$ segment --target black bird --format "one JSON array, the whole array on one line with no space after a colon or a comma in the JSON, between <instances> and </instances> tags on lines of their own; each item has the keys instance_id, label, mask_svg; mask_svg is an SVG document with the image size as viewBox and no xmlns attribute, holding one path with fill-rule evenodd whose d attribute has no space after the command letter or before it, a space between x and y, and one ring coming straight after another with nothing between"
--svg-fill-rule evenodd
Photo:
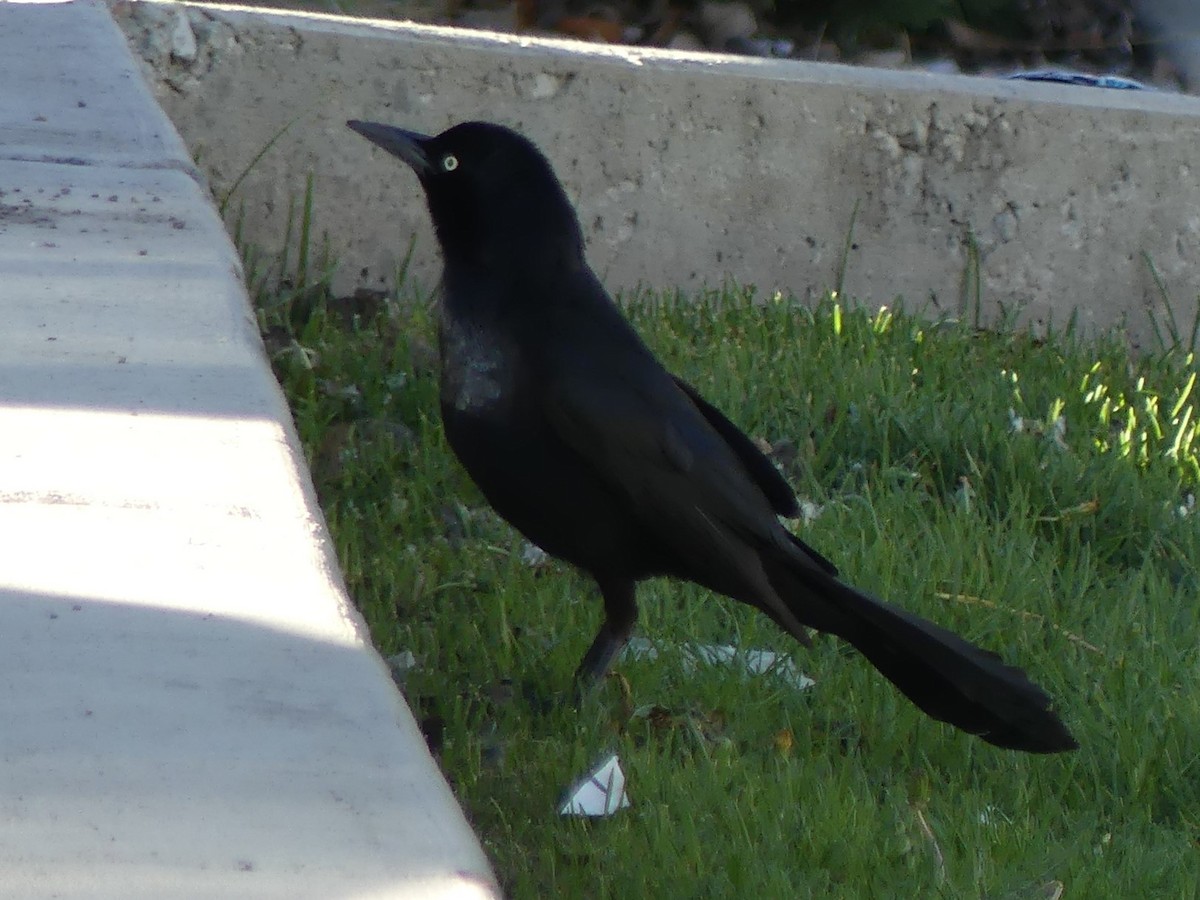
<instances>
[{"instance_id":1,"label":"black bird","mask_svg":"<svg viewBox=\"0 0 1200 900\"><path fill-rule=\"evenodd\" d=\"M760 609L797 640L809 644L806 628L832 633L849 642L925 713L1002 747L1046 754L1078 747L1045 693L1020 671L953 633L841 582L835 566L788 531L777 517L796 515L797 504L788 484L745 434L691 387L665 370L619 311L585 260L579 221L549 163L528 139L502 126L471 121L430 137L374 122L349 121L347 126L411 166L422 185L445 262L441 320L441 412L449 444L492 506L531 541L594 577L602 594L607 617L576 672L584 684L602 677L630 636L637 617L635 586L643 579L661 575L685 579Z\"/></svg>"}]
</instances>

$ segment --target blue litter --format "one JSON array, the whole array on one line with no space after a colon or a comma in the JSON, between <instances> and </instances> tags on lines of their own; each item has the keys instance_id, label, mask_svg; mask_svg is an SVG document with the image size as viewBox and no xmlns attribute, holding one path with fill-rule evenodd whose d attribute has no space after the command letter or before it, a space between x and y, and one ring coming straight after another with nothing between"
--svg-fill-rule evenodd
<instances>
[{"instance_id":1,"label":"blue litter","mask_svg":"<svg viewBox=\"0 0 1200 900\"><path fill-rule=\"evenodd\" d=\"M1122 90L1147 90L1147 86L1135 80L1113 75L1092 75L1062 70L1036 70L1013 73L1005 77L1010 80L1023 80L1066 84Z\"/></svg>"}]
</instances>

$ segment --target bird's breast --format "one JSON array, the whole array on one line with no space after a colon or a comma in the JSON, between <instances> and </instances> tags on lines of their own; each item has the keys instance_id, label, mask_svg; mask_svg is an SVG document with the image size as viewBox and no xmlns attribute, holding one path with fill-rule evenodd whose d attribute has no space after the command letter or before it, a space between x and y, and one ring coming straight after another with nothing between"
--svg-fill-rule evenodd
<instances>
[{"instance_id":1,"label":"bird's breast","mask_svg":"<svg viewBox=\"0 0 1200 900\"><path fill-rule=\"evenodd\" d=\"M512 380L511 363L503 341L494 331L476 323L466 322L443 310L440 326L441 374L441 403L466 414L485 414L495 411L507 402Z\"/></svg>"}]
</instances>

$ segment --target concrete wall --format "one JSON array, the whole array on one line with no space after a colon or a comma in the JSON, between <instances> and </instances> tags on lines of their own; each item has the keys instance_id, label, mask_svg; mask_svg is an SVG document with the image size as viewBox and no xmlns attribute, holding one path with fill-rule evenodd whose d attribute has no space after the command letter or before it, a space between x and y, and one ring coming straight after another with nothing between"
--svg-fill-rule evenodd
<instances>
[{"instance_id":1,"label":"concrete wall","mask_svg":"<svg viewBox=\"0 0 1200 900\"><path fill-rule=\"evenodd\" d=\"M1084 323L1105 327L1128 319L1134 341L1148 335L1146 308L1160 301L1143 254L1154 260L1180 317L1191 321L1200 284L1200 98L1020 83L988 79L596 46L436 28L208 7L187 9L119 4L116 17L151 65L161 101L219 193L286 127L239 187L248 237L267 248L278 247L288 203L300 194L308 171L316 175L316 221L342 265L339 287L388 282L414 231L418 240L413 272L429 285L438 277L436 250L416 181L407 171L343 127L345 118L369 118L432 133L460 120L483 117L516 126L544 147L577 204L593 265L612 288L713 285L727 278L808 296L834 287L853 222L853 244L846 264L845 293L871 305L890 304L900 294L911 304L955 312L963 302L974 245L979 249L985 316L1020 308L1033 323L1061 322L1078 306ZM189 23L196 46L170 57L168 37L181 35Z\"/></svg>"}]
</instances>

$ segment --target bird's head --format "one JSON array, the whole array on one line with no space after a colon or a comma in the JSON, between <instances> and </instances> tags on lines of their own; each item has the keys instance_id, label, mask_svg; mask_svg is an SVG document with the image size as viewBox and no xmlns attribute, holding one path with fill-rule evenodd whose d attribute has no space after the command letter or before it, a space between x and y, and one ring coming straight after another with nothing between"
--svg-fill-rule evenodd
<instances>
[{"instance_id":1,"label":"bird's head","mask_svg":"<svg viewBox=\"0 0 1200 900\"><path fill-rule=\"evenodd\" d=\"M480 122L462 123L432 137L377 123L350 120L347 126L409 165L417 175L426 194L428 207L448 266L458 262L488 265L518 265L533 253L539 266L551 265L556 257L568 265L582 262L582 239L577 217L547 159L530 140L504 126Z\"/></svg>"}]
</instances>

